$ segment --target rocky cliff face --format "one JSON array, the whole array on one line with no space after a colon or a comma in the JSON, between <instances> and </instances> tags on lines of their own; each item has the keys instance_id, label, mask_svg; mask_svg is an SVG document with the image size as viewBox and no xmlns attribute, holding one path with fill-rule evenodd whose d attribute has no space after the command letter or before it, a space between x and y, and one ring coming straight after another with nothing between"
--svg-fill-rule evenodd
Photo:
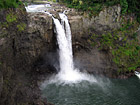
<instances>
[{"instance_id":1,"label":"rocky cliff face","mask_svg":"<svg viewBox=\"0 0 140 105\"><path fill-rule=\"evenodd\" d=\"M111 30L120 28L120 20L121 22L120 15L121 10L120 5L107 8L104 8L104 10L100 12L98 16L89 17L85 12L84 15L80 15L84 13L82 13L75 10L64 7L59 5L53 4L56 5L52 7L55 9L48 11L53 14L54 14L55 17L59 18L58 16L58 12L63 12L65 9L71 26L72 35L73 47L75 63L75 66L87 72L95 74L101 74L106 75L110 77L116 77L116 73L115 72L117 71L115 66L113 66L111 59L108 53L104 51L99 51L98 48L94 47L92 47L90 41L89 43L90 36L94 33L102 34L108 32L106 31L111 31ZM53 31L53 25L52 18L47 15L48 14L38 13L39 14L34 13L30 13L28 14L29 18L29 22L30 21L28 25L29 25L28 32L31 33L32 33L37 30L40 30L40 35L43 39L48 38L49 42L54 44L58 42L52 42L52 38L54 37L55 39L55 34L54 36L53 32L50 33L49 31ZM48 21L49 23L50 24L43 23L44 21ZM44 31L47 27L49 30ZM55 59L54 57L58 58L55 56L52 58Z\"/></svg>"},{"instance_id":2,"label":"rocky cliff face","mask_svg":"<svg viewBox=\"0 0 140 105\"><path fill-rule=\"evenodd\" d=\"M117 67L113 66L109 53L108 53L104 51L99 51L97 47L92 47L89 40L91 35L96 34L102 34L108 32L109 32L112 30L120 28L120 20L121 22L120 15L121 9L119 5L117 6L110 7L108 8L104 8L104 10L100 12L98 16L94 16L90 18L89 18L87 14L84 14L84 16L78 15L80 16L69 16L72 32L73 40L73 44L74 52L75 62L79 64L76 65L80 65L77 67L82 69L80 70L88 71L89 73L98 74L102 74L111 77L116 77L116 68Z\"/></svg>"},{"instance_id":3,"label":"rocky cliff face","mask_svg":"<svg viewBox=\"0 0 140 105\"><path fill-rule=\"evenodd\" d=\"M59 18L58 13L63 11L66 10L65 12L67 15L71 26L72 36L73 50L74 54L75 66L79 68L80 68L81 72L83 70L90 73L97 74L102 74L111 77L118 77L117 73L117 69L119 69L113 63L111 59L110 53L105 51L101 51L96 47L91 46L90 39L91 35L96 34L100 35L113 30L119 29L121 26L122 19L120 13L121 15L121 9L120 5L117 5L112 7L104 8L97 16L89 17L88 14L76 11L76 10L68 8L59 4L53 4L52 7L53 8L48 11L51 13L57 18ZM58 55L56 49L58 49L57 47L57 43L55 37L56 37L53 29L53 22L51 17L46 14L42 13L28 13L27 35L29 37L29 41L23 41L29 44L25 44L22 46L28 46L31 50L27 49L24 51L27 51L29 58L38 58L42 60L42 61L36 59L34 59L30 62L35 62L38 64L35 64L36 69L40 72L45 72L47 67L48 64L50 68L54 70L59 68ZM42 64L38 63L42 62ZM123 78L125 77L120 77Z\"/></svg>"},{"instance_id":4,"label":"rocky cliff face","mask_svg":"<svg viewBox=\"0 0 140 105\"><path fill-rule=\"evenodd\" d=\"M102 11L96 16L91 17L89 18L88 14L84 13L84 15L80 16L69 16L70 21L73 34L75 31L75 33L79 31L79 32L83 33L83 31L86 33L90 31L90 29L93 29L98 32L102 33L106 31L110 31L110 30L119 28L120 26L120 19L121 9L119 5L117 6L110 7L108 8L104 8L103 11Z\"/></svg>"},{"instance_id":5,"label":"rocky cliff face","mask_svg":"<svg viewBox=\"0 0 140 105\"><path fill-rule=\"evenodd\" d=\"M49 51L53 52L55 48L55 39L53 38L52 19L47 16L43 15L44 16L43 18L41 14L34 14L36 15L28 14L22 10L13 10L9 9L11 10L4 10L0 12L1 21L0 34L0 87L0 98L1 96L0 104L3 105L25 105L23 104L30 105L49 105L49 104L42 100L40 96L40 93L39 88L37 82L43 73L53 72L54 68L50 70L51 66L49 65L47 61L44 61L43 57L47 55ZM40 72L41 69L44 72ZM40 70L37 69L40 68ZM39 67L37 66L40 65Z\"/></svg>"}]
</instances>

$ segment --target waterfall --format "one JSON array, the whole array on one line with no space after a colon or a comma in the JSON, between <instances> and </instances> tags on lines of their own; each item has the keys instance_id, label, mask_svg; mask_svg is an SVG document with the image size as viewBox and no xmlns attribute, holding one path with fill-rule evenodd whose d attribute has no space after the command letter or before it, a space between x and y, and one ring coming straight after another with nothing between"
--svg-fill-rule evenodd
<instances>
[{"instance_id":1,"label":"waterfall","mask_svg":"<svg viewBox=\"0 0 140 105\"><path fill-rule=\"evenodd\" d=\"M59 14L61 21L61 22L53 17L53 14L49 13L48 10L52 6L48 5L30 5L26 7L25 7L27 12L39 12L44 13L52 17L55 25L56 34L57 36L57 40L59 47L59 56L60 68L60 72L56 75L51 77L48 83L48 79L42 86L46 85L44 84L53 83L62 83L67 84L74 83L78 83L82 81L97 82L95 78L92 76L88 74L80 72L77 68L74 67L73 58L72 48L72 44L71 31L69 23L68 18L64 13L66 12L60 13Z\"/></svg>"},{"instance_id":2,"label":"waterfall","mask_svg":"<svg viewBox=\"0 0 140 105\"><path fill-rule=\"evenodd\" d=\"M78 69L74 68L73 58L72 49L71 31L69 23L67 16L63 13L59 13L59 17L60 15L61 23L57 18L56 20L53 16L53 20L55 25L56 34L57 36L57 40L59 47L59 56L60 68L60 72L55 76L56 77L52 79L51 82L57 82L59 81L63 83L75 83L80 82L84 80L92 82L96 82L95 81L94 77L89 75L85 73L81 73Z\"/></svg>"},{"instance_id":3,"label":"waterfall","mask_svg":"<svg viewBox=\"0 0 140 105\"><path fill-rule=\"evenodd\" d=\"M74 71L73 61L72 50L71 37L71 33L70 28L67 17L64 14L60 13L59 15L62 21L62 24L60 23L58 19L54 19L54 23L56 27L57 37L57 39L59 47L59 54L60 60L59 58L60 64L60 72L59 74L61 79L71 80L73 78L71 78L73 74L72 74Z\"/></svg>"},{"instance_id":4,"label":"waterfall","mask_svg":"<svg viewBox=\"0 0 140 105\"><path fill-rule=\"evenodd\" d=\"M72 71L73 69L73 63L72 50L70 48L71 44L69 42L68 37L66 37L66 35L63 25L62 26L58 19L54 19L54 22L56 26L57 38L58 43L59 47L59 55L60 59L59 57L60 65L60 72L63 73L67 73L68 71Z\"/></svg>"}]
</instances>

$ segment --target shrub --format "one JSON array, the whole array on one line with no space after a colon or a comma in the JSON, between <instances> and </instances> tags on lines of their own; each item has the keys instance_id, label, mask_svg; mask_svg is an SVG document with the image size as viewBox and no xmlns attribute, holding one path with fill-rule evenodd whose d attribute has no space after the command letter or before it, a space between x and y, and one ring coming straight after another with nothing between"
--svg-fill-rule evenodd
<instances>
[{"instance_id":1,"label":"shrub","mask_svg":"<svg viewBox=\"0 0 140 105\"><path fill-rule=\"evenodd\" d=\"M6 17L6 21L9 23L17 21L17 16L12 13L9 13Z\"/></svg>"},{"instance_id":2,"label":"shrub","mask_svg":"<svg viewBox=\"0 0 140 105\"><path fill-rule=\"evenodd\" d=\"M21 23L17 25L18 31L20 31L20 32L25 30L26 26L26 24L25 23Z\"/></svg>"}]
</instances>

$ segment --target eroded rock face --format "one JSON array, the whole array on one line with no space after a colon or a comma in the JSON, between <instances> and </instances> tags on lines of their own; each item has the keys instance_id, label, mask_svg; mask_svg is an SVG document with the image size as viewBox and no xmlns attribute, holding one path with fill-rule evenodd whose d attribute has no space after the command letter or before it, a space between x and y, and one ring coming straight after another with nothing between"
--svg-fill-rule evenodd
<instances>
[{"instance_id":1,"label":"eroded rock face","mask_svg":"<svg viewBox=\"0 0 140 105\"><path fill-rule=\"evenodd\" d=\"M100 12L98 16L94 16L90 18L86 15L83 16L81 15L72 16L68 15L71 27L72 33L73 42L74 56L75 62L79 64L76 65L81 65L77 68L81 68L81 70L87 71L87 72L95 74L102 74L111 77L116 77L116 74L115 74L117 67L114 67L116 66L112 64L111 59L109 55L109 53L103 51L99 51L98 48L94 47L94 48L90 45L89 40L90 36L93 34L102 34L109 31L120 28L120 15L121 9L119 5L117 6L110 7L108 8L104 8L103 11Z\"/></svg>"},{"instance_id":2,"label":"eroded rock face","mask_svg":"<svg viewBox=\"0 0 140 105\"><path fill-rule=\"evenodd\" d=\"M21 104L32 105L39 105L37 104L41 103L44 105L48 105L46 102L41 99L41 96L39 88L37 83L40 79L41 74L47 73L51 71L52 72L48 63L47 61L45 70L43 66L43 72L37 69L39 64L40 66L44 65L43 58L48 54L47 52L53 51L56 49L55 46L55 38L54 40L53 35L52 20L46 15L42 15L34 14L36 15L31 14L27 14L26 12L18 10L8 10L10 11L6 10L0 12L1 22L2 24L3 22L7 23L7 26L3 25L5 26L0 27L0 80L0 104L3 105L14 105L18 104L23 105ZM9 11L14 14L17 18L16 17L16 21L8 23L5 19L6 16L9 15ZM21 28L24 30L19 30L18 26L22 23L27 27Z\"/></svg>"},{"instance_id":3,"label":"eroded rock face","mask_svg":"<svg viewBox=\"0 0 140 105\"><path fill-rule=\"evenodd\" d=\"M30 55L36 57L43 53L44 53L46 52L42 50L50 50L53 44L52 41L53 43L53 31L52 22L52 18L45 14L31 13L29 14L28 15L28 19L27 17L28 21L27 32L27 36L29 39L29 41L26 41L25 46L29 47L31 49L26 51L30 52Z\"/></svg>"},{"instance_id":4,"label":"eroded rock face","mask_svg":"<svg viewBox=\"0 0 140 105\"><path fill-rule=\"evenodd\" d=\"M107 52L103 52L98 50L99 49L94 47L94 48L90 45L89 40L90 36L94 33L100 33L102 34L113 29L118 29L120 26L120 14L121 10L119 5L107 8L104 8L104 10L100 12L98 16L94 16L90 18L85 14L83 15L75 10L73 10L69 9L64 6L63 5L60 9L60 5L56 4L51 5L54 7L51 7L56 9L48 11L53 14L57 19L58 15L58 12L63 12L66 8L66 13L68 17L71 26L72 36L73 47L75 63L78 63L74 65L76 66L82 70L95 74L101 74L106 75L111 77L115 75L111 75L116 73L113 72L115 71L110 71L117 67L112 65L112 62L109 60L111 59ZM55 39L56 36L53 32L53 22L51 17L44 13L28 13L28 30L27 32L29 36L36 37L36 43L32 43L30 44L34 46L34 51L26 50L32 53L30 55L37 57L38 56L39 56L37 53L41 54L41 56L43 51L45 53L44 49L39 51L39 53L36 49L44 48L45 50L44 46L52 46L54 44L58 45L56 41L57 40L53 41L53 37ZM52 56L52 54L49 55L54 59L59 56L56 53L54 54L58 56ZM42 44L45 43L45 42L51 44L49 45ZM46 55L48 52L48 48L46 47ZM37 70L43 71L44 69L37 68L39 69ZM34 40L32 37L30 40ZM43 39L43 42L42 41L41 39ZM31 46L30 47L33 49Z\"/></svg>"},{"instance_id":5,"label":"eroded rock face","mask_svg":"<svg viewBox=\"0 0 140 105\"><path fill-rule=\"evenodd\" d=\"M99 33L103 33L107 31L111 31L113 29L118 29L120 26L120 19L121 9L119 5L117 6L110 7L108 8L104 8L103 11L100 12L99 15L91 17L90 19L88 15L88 14L85 13L83 17L83 15L78 15L72 16L68 14L69 19L70 21L71 27L73 34L72 33L73 37L79 36L77 37L83 37L83 36L87 37L87 35L90 31L94 30Z\"/></svg>"},{"instance_id":6,"label":"eroded rock face","mask_svg":"<svg viewBox=\"0 0 140 105\"><path fill-rule=\"evenodd\" d=\"M26 28L23 32L15 31L14 26L13 28L11 27L8 32L6 31L2 31L5 35L9 33L11 33L10 37L4 37L0 38L0 45L4 47L1 47L6 50L9 46L13 51L12 50L14 58L15 59L17 59L17 64L15 68L21 68L21 65L25 62L30 66L35 64L37 66L36 62L41 61L37 59L44 59L43 57L49 52L56 52L57 44L54 32L53 26L53 22L51 17L44 13L28 13L23 21L25 24L26 22ZM94 55L99 55L98 59L101 59L98 61L104 61L99 57L105 55L101 53L92 47L91 47L89 41L88 43L89 36L93 34L94 33L103 33L110 30L119 28L120 26L120 5L107 8L104 8L104 10L100 12L98 16L94 16L90 18L86 15L80 15L82 14L76 11L77 10L66 8L65 6L57 5L59 4L55 4L51 6L56 9L54 11L50 10L51 13L58 14L58 12L62 12L67 9L66 13L69 19L70 25L71 25L72 37L74 53L75 58L80 61L81 57L80 58L80 54L87 56L87 54L90 53L90 57L87 57L86 62L91 61L87 59L93 58L94 60ZM94 66L89 67L85 66L88 68L94 68L98 66ZM8 41L9 45L8 47L7 45L7 41L10 40L9 43ZM91 64L92 65L96 64L93 61ZM96 52L96 54L93 54L90 52ZM98 65L97 63L102 63L97 61L96 63ZM102 68L106 67L106 65L102 67ZM107 60L106 57L103 59ZM21 60L19 62L19 59L23 59ZM53 57L55 57L58 55L56 54L55 53L56 56ZM26 66L24 66L25 68L26 70ZM5 30L7 29L2 29ZM2 52L4 51L3 49Z\"/></svg>"}]
</instances>

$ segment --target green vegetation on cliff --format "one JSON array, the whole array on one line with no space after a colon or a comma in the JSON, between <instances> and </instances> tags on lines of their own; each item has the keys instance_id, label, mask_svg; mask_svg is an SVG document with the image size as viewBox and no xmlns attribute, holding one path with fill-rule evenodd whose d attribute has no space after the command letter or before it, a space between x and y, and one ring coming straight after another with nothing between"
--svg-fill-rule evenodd
<instances>
[{"instance_id":1,"label":"green vegetation on cliff","mask_svg":"<svg viewBox=\"0 0 140 105\"><path fill-rule=\"evenodd\" d=\"M137 17L137 21L140 22L140 0L60 0L61 2L66 3L68 7L75 8L81 10L90 12L89 13L89 15L96 15L102 10L104 6L112 6L118 4L120 4L122 8L122 14L131 13L135 13L135 14Z\"/></svg>"},{"instance_id":2,"label":"green vegetation on cliff","mask_svg":"<svg viewBox=\"0 0 140 105\"><path fill-rule=\"evenodd\" d=\"M129 22L130 20L125 23L123 23L121 28L117 30L114 30L110 32L106 32L105 34L99 35L93 34L91 37L92 45L95 46L96 46L101 50L107 51L110 55L112 59L112 63L113 61L115 65L116 64L119 69L118 72L125 72L133 70L136 70L137 67L140 67L140 46L139 35L137 33L137 29L139 24L135 21L134 21L131 23Z\"/></svg>"},{"instance_id":3,"label":"green vegetation on cliff","mask_svg":"<svg viewBox=\"0 0 140 105\"><path fill-rule=\"evenodd\" d=\"M0 38L5 37L9 36L8 35L8 31L11 30L12 30L17 33L20 32L24 32L27 26L26 22L25 21L23 15L24 17L26 13L22 8L12 9L14 8L9 8L7 9L3 9L2 12L4 13L3 16L0 21L0 29L1 31Z\"/></svg>"}]
</instances>

